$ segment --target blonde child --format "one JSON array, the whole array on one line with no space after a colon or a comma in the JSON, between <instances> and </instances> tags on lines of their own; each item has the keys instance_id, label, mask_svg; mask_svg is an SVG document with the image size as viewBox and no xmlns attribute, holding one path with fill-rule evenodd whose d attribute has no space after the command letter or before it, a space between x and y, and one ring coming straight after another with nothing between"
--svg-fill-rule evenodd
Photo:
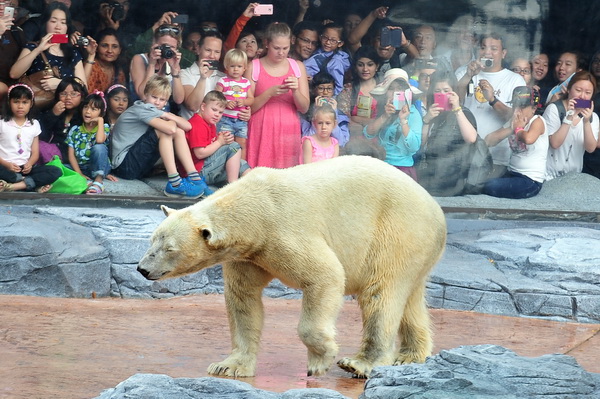
<instances>
[{"instance_id":1,"label":"blonde child","mask_svg":"<svg viewBox=\"0 0 600 399\"><path fill-rule=\"evenodd\" d=\"M228 102L223 93L215 90L207 93L203 100L199 112L193 115L189 121L193 128L186 135L192 154L196 170L202 174L208 184L219 185L232 182L250 170L247 162L241 158L240 145L234 141L233 132L226 130L218 131L216 126L221 118Z\"/></svg>"},{"instance_id":2,"label":"blonde child","mask_svg":"<svg viewBox=\"0 0 600 399\"><path fill-rule=\"evenodd\" d=\"M306 136L302 138L302 163L310 163L325 159L333 158L339 156L339 147L338 140L331 136L334 129L337 125L336 112L328 103L316 108L313 118L313 125L315 130L315 134L310 136Z\"/></svg>"},{"instance_id":3,"label":"blonde child","mask_svg":"<svg viewBox=\"0 0 600 399\"><path fill-rule=\"evenodd\" d=\"M34 94L31 88L24 84L16 84L9 87L4 105L3 117L0 121L0 192L5 191L35 190L42 193L46 192L51 189L51 184L62 175L62 171L57 167L44 165L36 165L39 157L39 137L41 130L39 122L29 115L34 102Z\"/></svg>"},{"instance_id":4,"label":"blonde child","mask_svg":"<svg viewBox=\"0 0 600 399\"><path fill-rule=\"evenodd\" d=\"M245 109L253 104L254 100L254 88L250 81L243 76L245 71L248 60L246 53L238 49L231 49L225 55L224 60L224 64L227 76L220 78L216 85L216 90L222 92L227 100L227 104L220 122L217 127L218 131L228 130L232 132L235 140L241 147L241 151L242 159L246 159L246 141L248 137L248 123L238 118L240 110Z\"/></svg>"},{"instance_id":5,"label":"blonde child","mask_svg":"<svg viewBox=\"0 0 600 399\"><path fill-rule=\"evenodd\" d=\"M171 85L165 77L154 75L147 82L143 92L144 101L138 100L120 116L114 125L111 138L113 171L117 176L127 179L138 179L151 173L156 162L162 158L168 177L168 181L164 191L165 196L178 197L197 198L208 193L208 189L204 180L195 169L186 139L185 132L191 130L191 124L184 118L162 110L171 95ZM188 174L186 178L181 177L177 170L176 159Z\"/></svg>"},{"instance_id":6,"label":"blonde child","mask_svg":"<svg viewBox=\"0 0 600 399\"><path fill-rule=\"evenodd\" d=\"M82 106L82 124L71 127L66 140L68 147L68 159L72 169L87 179L93 180L85 193L91 195L102 194L104 190L103 179L116 180L109 174L111 169L109 157L108 142L110 131L109 123L104 123L104 117L107 107L103 92L95 91L84 99Z\"/></svg>"}]
</instances>

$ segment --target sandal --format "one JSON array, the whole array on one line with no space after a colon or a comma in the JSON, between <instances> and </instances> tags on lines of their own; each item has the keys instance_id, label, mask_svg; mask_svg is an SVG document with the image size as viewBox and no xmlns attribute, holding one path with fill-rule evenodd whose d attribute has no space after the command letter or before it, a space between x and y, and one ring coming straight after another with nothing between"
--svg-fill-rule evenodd
<instances>
[{"instance_id":1,"label":"sandal","mask_svg":"<svg viewBox=\"0 0 600 399\"><path fill-rule=\"evenodd\" d=\"M13 184L9 183L8 182L4 180L0 180L0 192L6 191L9 192L14 191L13 188Z\"/></svg>"},{"instance_id":2,"label":"sandal","mask_svg":"<svg viewBox=\"0 0 600 399\"><path fill-rule=\"evenodd\" d=\"M95 181L90 185L86 191L86 194L91 195L98 195L103 193L104 189L103 184L97 181Z\"/></svg>"}]
</instances>

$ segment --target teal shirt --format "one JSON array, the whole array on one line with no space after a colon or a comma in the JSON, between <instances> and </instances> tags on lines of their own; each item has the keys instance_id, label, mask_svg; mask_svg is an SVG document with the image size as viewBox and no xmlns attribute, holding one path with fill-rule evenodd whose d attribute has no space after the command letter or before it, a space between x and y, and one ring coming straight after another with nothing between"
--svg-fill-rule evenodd
<instances>
[{"instance_id":1,"label":"teal shirt","mask_svg":"<svg viewBox=\"0 0 600 399\"><path fill-rule=\"evenodd\" d=\"M406 138L402 133L398 117L386 128L380 130L377 135L381 146L386 150L386 162L392 165L397 166L409 167L414 166L413 156L420 148L422 140L422 133L423 123L421 115L415 106L411 104L408 120L409 132ZM371 139L375 137L368 134L365 126L364 134L367 138Z\"/></svg>"}]
</instances>

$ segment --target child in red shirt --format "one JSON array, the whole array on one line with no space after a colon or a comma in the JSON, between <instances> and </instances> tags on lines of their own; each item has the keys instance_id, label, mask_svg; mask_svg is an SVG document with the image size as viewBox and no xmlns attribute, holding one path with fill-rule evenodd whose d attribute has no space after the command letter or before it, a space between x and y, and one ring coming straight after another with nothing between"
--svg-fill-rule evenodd
<instances>
[{"instance_id":1,"label":"child in red shirt","mask_svg":"<svg viewBox=\"0 0 600 399\"><path fill-rule=\"evenodd\" d=\"M250 170L248 163L241 158L241 147L234 139L232 132L228 130L222 130L217 133L216 125L220 120L226 107L227 101L223 93L214 90L207 93L203 100L199 111L192 116L189 121L193 128L185 134L192 153L192 157L197 171L203 175L208 185L220 185L235 181Z\"/></svg>"}]
</instances>

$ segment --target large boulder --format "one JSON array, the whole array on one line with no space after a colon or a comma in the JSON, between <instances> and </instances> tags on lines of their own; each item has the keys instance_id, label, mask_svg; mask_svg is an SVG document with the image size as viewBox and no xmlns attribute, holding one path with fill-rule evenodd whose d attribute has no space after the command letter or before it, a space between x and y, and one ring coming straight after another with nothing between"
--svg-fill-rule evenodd
<instances>
[{"instance_id":1,"label":"large boulder","mask_svg":"<svg viewBox=\"0 0 600 399\"><path fill-rule=\"evenodd\" d=\"M524 398L533 399L591 399L600 397L600 374L586 372L571 356L558 354L546 355L535 358L520 357L508 349L493 345L481 345L477 346L464 346L449 350L443 350L437 355L430 358L423 364L410 364L402 366L375 368L365 386L365 391L359 399L400 399L404 398L417 399L520 399Z\"/></svg>"}]
</instances>

